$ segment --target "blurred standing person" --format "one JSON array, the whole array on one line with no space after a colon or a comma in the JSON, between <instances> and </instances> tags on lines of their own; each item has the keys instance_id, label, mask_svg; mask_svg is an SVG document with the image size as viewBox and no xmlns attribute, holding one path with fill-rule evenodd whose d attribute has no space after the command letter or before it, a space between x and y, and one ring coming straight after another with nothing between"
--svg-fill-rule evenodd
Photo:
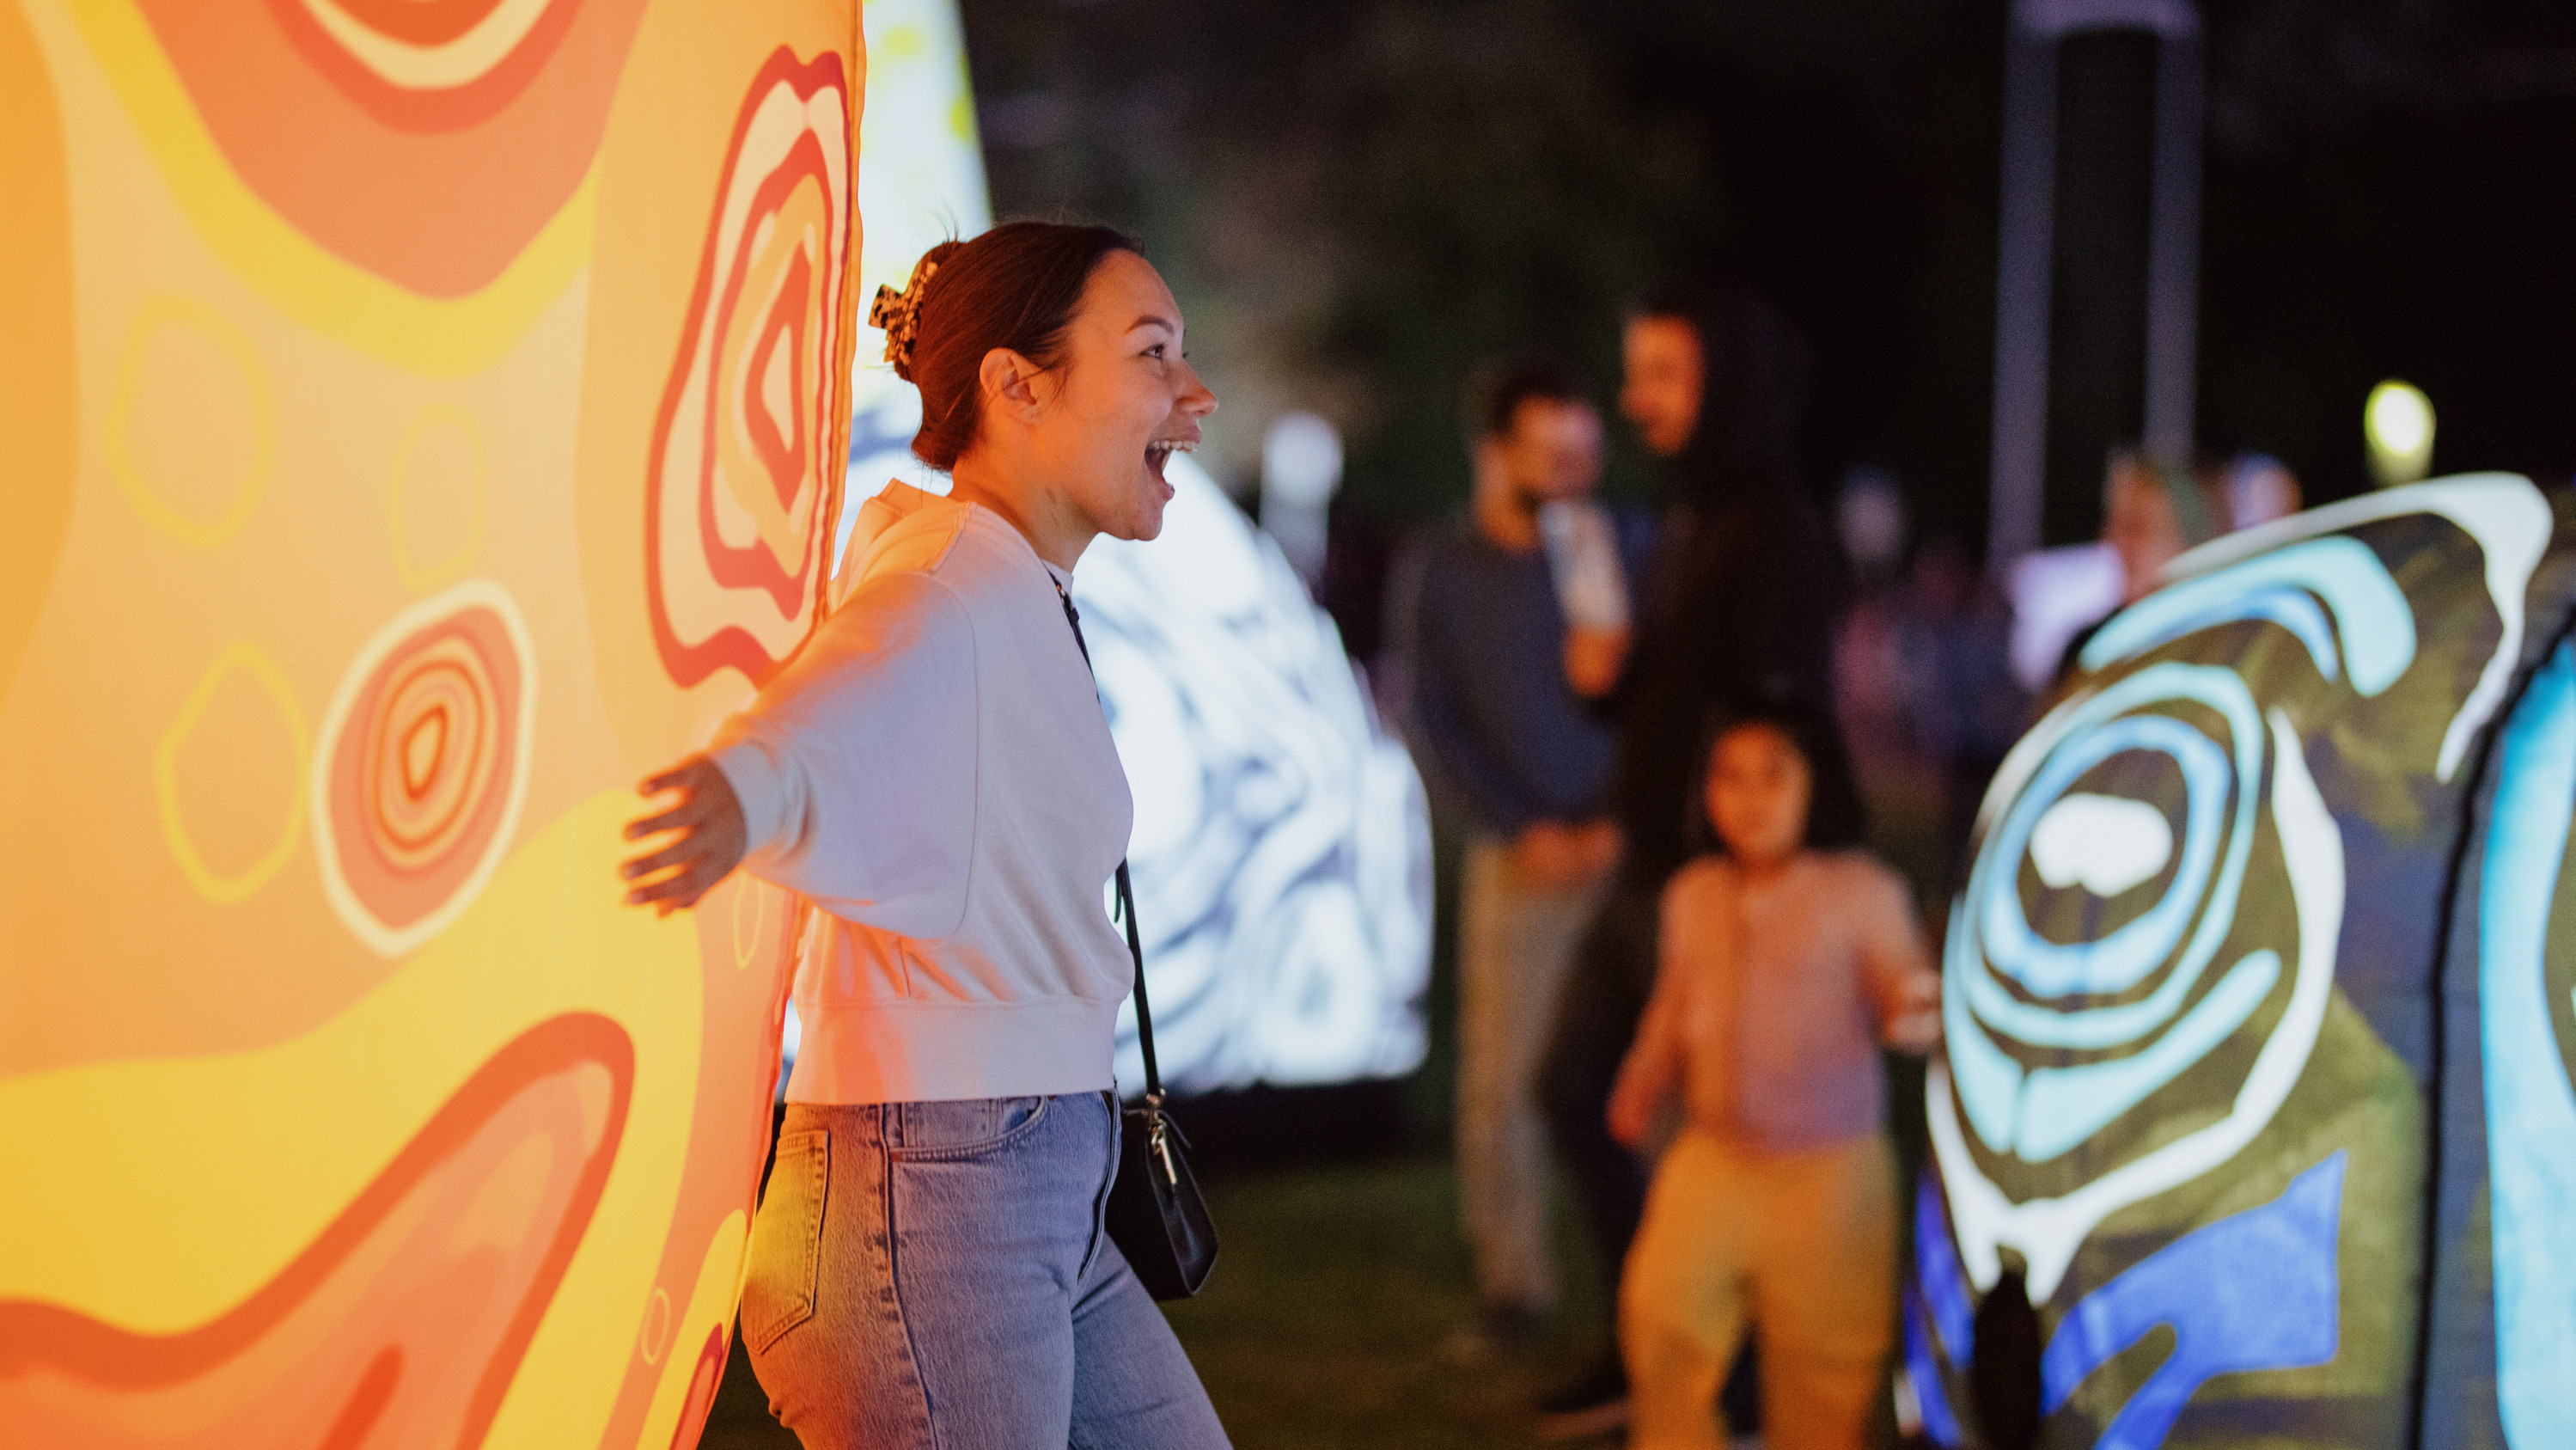
<instances>
[{"instance_id":1,"label":"blurred standing person","mask_svg":"<svg viewBox=\"0 0 2576 1450\"><path fill-rule=\"evenodd\" d=\"M1618 852L1618 834L1602 815L1614 741L1608 726L1588 713L1568 678L1616 656L1629 609L1616 522L1589 499L1602 471L1602 421L1568 374L1551 361L1512 362L1477 390L1470 407L1476 486L1469 517L1424 536L1408 552L1399 599L1408 616L1393 633L1409 657L1411 734L1448 802L1468 818L1459 925L1459 1066L1456 1137L1462 1213L1483 1304L1480 1323L1453 1342L1453 1356L1472 1359L1535 1336L1558 1306L1558 1277L1549 1246L1550 1167L1534 1081L1574 947Z\"/></svg>"},{"instance_id":2,"label":"blurred standing person","mask_svg":"<svg viewBox=\"0 0 2576 1450\"><path fill-rule=\"evenodd\" d=\"M2236 529L2243 529L2298 513L2303 506L2301 486L2295 474L2277 458L2261 453L2241 453L2230 459L2226 467L2227 491L2231 525Z\"/></svg>"},{"instance_id":3,"label":"blurred standing person","mask_svg":"<svg viewBox=\"0 0 2576 1450\"><path fill-rule=\"evenodd\" d=\"M1555 1150L1568 1172L1606 1283L1617 1279L1643 1209L1646 1175L1638 1157L1610 1137L1604 1116L1614 1079L1634 1035L1656 972L1659 900L1666 880L1688 859L1699 729L1712 709L1759 694L1829 704L1833 697L1833 635L1842 589L1829 533L1800 486L1795 451L1805 372L1805 351L1785 319L1750 290L1671 287L1649 294L1625 325L1621 411L1666 465L1673 499L1644 579L1634 635L1600 694L1619 728L1611 800L1624 843L1618 871L1582 940L1541 1074L1541 1096ZM1597 1365L1542 1403L1542 1432L1564 1436L1598 1432L1626 1419L1626 1379L1615 1352L1605 1344Z\"/></svg>"},{"instance_id":4,"label":"blurred standing person","mask_svg":"<svg viewBox=\"0 0 2576 1450\"><path fill-rule=\"evenodd\" d=\"M1917 735L1905 650L1908 613L1904 571L1908 521L1902 491L1893 475L1866 465L1847 472L1836 501L1834 524L1852 591L1835 639L1836 691L1840 727L1881 851L1922 885L1932 886L1932 834L1940 814L1939 774Z\"/></svg>"},{"instance_id":5,"label":"blurred standing person","mask_svg":"<svg viewBox=\"0 0 2576 1450\"><path fill-rule=\"evenodd\" d=\"M1897 632L1912 739L1938 775L1937 854L1919 883L1929 900L1945 902L1965 869L1963 856L1985 788L2028 723L2028 696L2011 671L2009 606L1956 538L1936 534L1918 548L1906 582Z\"/></svg>"},{"instance_id":6,"label":"blurred standing person","mask_svg":"<svg viewBox=\"0 0 2576 1450\"><path fill-rule=\"evenodd\" d=\"M2124 592L2117 607L2074 634L2061 656L2054 683L2060 687L2075 672L2082 650L2108 618L2163 586L2163 569L2182 554L2233 529L2228 481L2211 468L2196 468L2133 448L2113 452L2105 471L2103 543L2111 545L2121 565Z\"/></svg>"},{"instance_id":7,"label":"blurred standing person","mask_svg":"<svg viewBox=\"0 0 2576 1450\"><path fill-rule=\"evenodd\" d=\"M1656 1167L1648 1208L1619 1287L1620 1341L1637 1389L1632 1450L1718 1450L1712 1408L1747 1329L1761 1327L1765 1443L1783 1450L1860 1450L1896 1327L1897 1196L1879 1046L1919 1055L1938 1043L1940 991L1905 883L1861 845L1862 812L1830 716L1810 704L1759 702L1713 724L1703 797L1705 852L1673 876L1662 898L1662 961L1650 1004L1607 1110L1610 1132L1642 1149L1665 1108L1682 1106L1683 1127Z\"/></svg>"}]
</instances>

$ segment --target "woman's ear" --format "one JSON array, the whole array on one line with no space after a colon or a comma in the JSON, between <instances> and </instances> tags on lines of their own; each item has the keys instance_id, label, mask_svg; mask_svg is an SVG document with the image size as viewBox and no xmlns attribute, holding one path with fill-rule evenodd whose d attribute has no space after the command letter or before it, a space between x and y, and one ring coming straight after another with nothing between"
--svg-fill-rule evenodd
<instances>
[{"instance_id":1,"label":"woman's ear","mask_svg":"<svg viewBox=\"0 0 2576 1450\"><path fill-rule=\"evenodd\" d=\"M979 368L979 381L989 408L998 406L1012 411L1025 421L1034 422L1038 401L1036 383L1042 371L1022 355L1009 348L995 348L986 353Z\"/></svg>"}]
</instances>

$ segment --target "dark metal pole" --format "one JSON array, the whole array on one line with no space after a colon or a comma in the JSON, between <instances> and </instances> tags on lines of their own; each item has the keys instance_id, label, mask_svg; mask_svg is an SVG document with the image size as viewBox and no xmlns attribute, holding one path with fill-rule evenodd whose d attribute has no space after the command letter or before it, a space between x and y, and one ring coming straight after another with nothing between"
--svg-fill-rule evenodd
<instances>
[{"instance_id":1,"label":"dark metal pole","mask_svg":"<svg viewBox=\"0 0 2576 1450\"><path fill-rule=\"evenodd\" d=\"M2193 0L2017 0L2009 26L1999 248L1989 561L1999 571L2041 545L2050 485L2049 428L2052 406L2051 376L2067 360L2052 358L2051 340L2058 213L2059 49L2069 37L2088 33L2146 33L2157 40L2147 252L2141 441L2156 452L2187 458L2193 444L2203 77L2201 21ZM2099 480L2054 480L2062 486L2091 487Z\"/></svg>"}]
</instances>

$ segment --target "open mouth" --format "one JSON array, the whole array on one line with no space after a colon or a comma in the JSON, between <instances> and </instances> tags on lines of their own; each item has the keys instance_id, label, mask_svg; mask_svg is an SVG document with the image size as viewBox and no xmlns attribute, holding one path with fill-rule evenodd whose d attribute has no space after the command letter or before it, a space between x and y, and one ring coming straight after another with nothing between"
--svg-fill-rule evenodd
<instances>
[{"instance_id":1,"label":"open mouth","mask_svg":"<svg viewBox=\"0 0 2576 1450\"><path fill-rule=\"evenodd\" d=\"M1147 469L1157 481L1165 481L1165 471L1170 456L1175 452L1194 452L1197 445L1195 440L1167 439L1150 442L1145 449L1145 461Z\"/></svg>"}]
</instances>

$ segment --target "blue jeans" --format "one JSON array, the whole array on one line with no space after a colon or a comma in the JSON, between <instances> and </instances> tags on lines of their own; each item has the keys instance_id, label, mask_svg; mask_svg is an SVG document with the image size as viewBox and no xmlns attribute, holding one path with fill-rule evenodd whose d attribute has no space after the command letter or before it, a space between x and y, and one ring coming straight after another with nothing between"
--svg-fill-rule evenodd
<instances>
[{"instance_id":1,"label":"blue jeans","mask_svg":"<svg viewBox=\"0 0 2576 1450\"><path fill-rule=\"evenodd\" d=\"M1059 1447L1216 1450L1228 1441L1170 1327L1101 1225L1118 1153L1118 1112L1106 1094L865 1105L789 1105L753 1233L739 1325L774 1414L811 1450L1055 1450Z\"/></svg>"}]
</instances>

